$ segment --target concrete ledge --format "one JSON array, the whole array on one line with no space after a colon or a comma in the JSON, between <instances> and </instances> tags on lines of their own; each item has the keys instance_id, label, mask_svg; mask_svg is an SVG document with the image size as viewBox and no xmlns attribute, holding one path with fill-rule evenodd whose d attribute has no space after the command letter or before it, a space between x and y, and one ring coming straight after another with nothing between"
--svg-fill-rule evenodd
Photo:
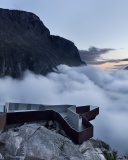
<instances>
[{"instance_id":1,"label":"concrete ledge","mask_svg":"<svg viewBox=\"0 0 128 160\"><path fill-rule=\"evenodd\" d=\"M79 116L76 112L76 106L71 106L73 107L69 107L67 110L67 115L70 120L74 126L76 130L79 130Z\"/></svg>"}]
</instances>

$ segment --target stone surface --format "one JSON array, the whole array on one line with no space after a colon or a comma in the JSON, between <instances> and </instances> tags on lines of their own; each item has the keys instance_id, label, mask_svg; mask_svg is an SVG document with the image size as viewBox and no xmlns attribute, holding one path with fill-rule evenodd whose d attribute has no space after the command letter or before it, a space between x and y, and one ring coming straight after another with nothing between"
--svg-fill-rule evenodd
<instances>
[{"instance_id":1,"label":"stone surface","mask_svg":"<svg viewBox=\"0 0 128 160\"><path fill-rule=\"evenodd\" d=\"M85 159L90 160L94 160L92 159L99 160L106 160L103 154L103 153L99 147L98 149L93 147L91 142L89 140L87 141L86 141L81 145L79 149L82 154L84 155Z\"/></svg>"},{"instance_id":2,"label":"stone surface","mask_svg":"<svg viewBox=\"0 0 128 160\"><path fill-rule=\"evenodd\" d=\"M24 125L18 126L14 128L9 126L0 135L0 155L6 159L7 160L60 160L106 160L103 153L104 151L108 153L108 154L112 154L113 153L110 149L108 145L103 142L99 140L93 140L93 139L86 141L81 145L76 145L70 140L66 137L66 135L63 136L57 133L62 132L64 132L63 131L59 124L55 121L38 121L40 122L30 123L25 123ZM117 156L117 160L128 160L127 158L119 156ZM50 126L50 129L46 129L49 128ZM105 149L108 148L108 150Z\"/></svg>"},{"instance_id":3,"label":"stone surface","mask_svg":"<svg viewBox=\"0 0 128 160\"><path fill-rule=\"evenodd\" d=\"M4 153L6 158L20 158L24 159L27 158L31 159L32 158L36 160L36 158L39 159L51 160L53 159L57 160L65 159L80 160L84 159L84 157L80 152L78 149L78 147L73 144L70 140L64 137L59 134L53 132L47 129L39 124L27 124L20 127L18 132L14 132L11 128L9 131L5 132L2 133L0 137L0 142L5 143L6 149L7 147L7 151L8 152Z\"/></svg>"},{"instance_id":4,"label":"stone surface","mask_svg":"<svg viewBox=\"0 0 128 160\"><path fill-rule=\"evenodd\" d=\"M91 139L90 141L97 154L103 159L106 157L107 160L128 160L128 157L126 156L120 155L116 150L112 149L111 148L107 143L97 139L98 140Z\"/></svg>"},{"instance_id":5,"label":"stone surface","mask_svg":"<svg viewBox=\"0 0 128 160\"><path fill-rule=\"evenodd\" d=\"M23 73L26 69L31 71L37 74L42 74L44 75L54 70L53 68L57 68L55 67L60 64L65 64L71 66L77 66L85 63L81 61L78 50L74 44L74 43L66 39L56 36L50 35L50 32L45 26L41 20L35 14L23 11L12 10L4 9L0 9L0 77L4 76L9 75L15 78L17 77L21 77Z\"/></svg>"}]
</instances>

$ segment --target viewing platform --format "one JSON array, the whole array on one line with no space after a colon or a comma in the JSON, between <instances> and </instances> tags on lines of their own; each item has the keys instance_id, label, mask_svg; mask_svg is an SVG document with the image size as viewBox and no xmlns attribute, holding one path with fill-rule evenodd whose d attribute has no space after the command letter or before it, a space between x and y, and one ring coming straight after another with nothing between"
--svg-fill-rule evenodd
<instances>
[{"instance_id":1,"label":"viewing platform","mask_svg":"<svg viewBox=\"0 0 128 160\"><path fill-rule=\"evenodd\" d=\"M87 140L93 137L93 126L89 121L93 120L99 113L99 107L89 106L91 105L85 106L65 105L49 105L35 104L15 103L5 103L5 105L0 105L0 129L3 129L8 125L35 121L46 120L56 120L61 126L65 132L75 143L79 144L86 140Z\"/></svg>"}]
</instances>

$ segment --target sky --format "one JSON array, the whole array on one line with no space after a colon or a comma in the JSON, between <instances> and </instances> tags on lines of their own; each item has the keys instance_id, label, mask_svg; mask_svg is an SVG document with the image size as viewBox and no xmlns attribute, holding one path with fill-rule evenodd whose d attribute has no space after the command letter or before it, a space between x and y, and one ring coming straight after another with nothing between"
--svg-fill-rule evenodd
<instances>
[{"instance_id":1,"label":"sky","mask_svg":"<svg viewBox=\"0 0 128 160\"><path fill-rule=\"evenodd\" d=\"M0 2L0 7L3 8L15 9L27 11L32 12L39 16L43 23L50 29L51 34L58 35L73 41L79 50L83 50L87 51L91 46L101 49L108 48L115 49L110 52L110 51L103 55L101 53L99 59L93 59L92 61L88 61L87 63L104 69L118 69L123 68L128 65L128 61L117 61L112 62L113 59L124 59L128 58L128 23L127 19L128 15L128 0L70 0L66 0L62 1L58 0L51 1L51 0L10 0L4 0ZM98 62L102 60L101 59L105 62L101 66ZM111 64L106 62L108 59L111 60ZM85 60L86 62L86 55Z\"/></svg>"}]
</instances>

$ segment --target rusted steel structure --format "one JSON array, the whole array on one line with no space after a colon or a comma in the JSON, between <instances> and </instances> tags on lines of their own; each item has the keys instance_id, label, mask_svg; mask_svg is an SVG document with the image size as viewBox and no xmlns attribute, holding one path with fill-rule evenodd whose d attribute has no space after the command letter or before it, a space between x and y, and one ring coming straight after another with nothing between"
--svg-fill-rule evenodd
<instances>
[{"instance_id":1,"label":"rusted steel structure","mask_svg":"<svg viewBox=\"0 0 128 160\"><path fill-rule=\"evenodd\" d=\"M71 113L71 115L74 114L75 114L76 118L78 117L78 129L76 124L76 126L72 126L74 125L70 122L75 122L75 120L70 119L71 121L68 119L66 114L63 112L58 112L62 110L56 110L62 105L56 106L42 106L43 110L30 110L24 111L26 110L20 110L16 111L14 107L15 105L16 107L17 110L18 108L16 102L15 104L13 107L14 110L10 112L8 109L8 112L6 107L10 104L6 105L5 106L6 113L4 113L0 114L0 129L4 129L6 125L9 125L21 123L36 121L45 120L56 120L61 126L67 135L72 139L74 143L79 144L80 144L84 141L89 139L93 137L93 125L88 121L95 119L95 118L99 113L99 107L94 108L96 109L90 110L90 106L83 106L77 107L70 105L63 106L63 108L65 108L70 111L73 111L73 113ZM29 110L31 108L29 104L27 107L29 106ZM75 111L71 109L75 109L76 113L74 113L74 112ZM69 111L69 116L70 116L70 113ZM71 117L69 117L69 118L73 118Z\"/></svg>"},{"instance_id":2,"label":"rusted steel structure","mask_svg":"<svg viewBox=\"0 0 128 160\"><path fill-rule=\"evenodd\" d=\"M0 129L3 129L5 127L7 123L6 118L7 120L7 113L1 113L0 116Z\"/></svg>"}]
</instances>

